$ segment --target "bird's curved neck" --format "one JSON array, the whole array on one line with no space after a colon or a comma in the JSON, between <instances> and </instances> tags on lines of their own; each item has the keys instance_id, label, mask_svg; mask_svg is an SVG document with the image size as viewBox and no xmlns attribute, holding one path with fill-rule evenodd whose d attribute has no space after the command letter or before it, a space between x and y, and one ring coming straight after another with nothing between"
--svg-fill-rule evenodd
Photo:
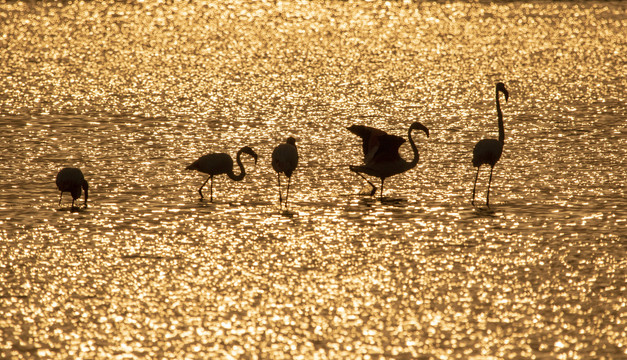
<instances>
[{"instance_id":1,"label":"bird's curved neck","mask_svg":"<svg viewBox=\"0 0 627 360\"><path fill-rule=\"evenodd\" d=\"M414 167L418 164L419 160L419 153L416 145L412 137L412 130L414 130L410 127L408 131L408 139L413 152L413 158L409 163L408 161L408 166L410 169Z\"/></svg>"},{"instance_id":2,"label":"bird's curved neck","mask_svg":"<svg viewBox=\"0 0 627 360\"><path fill-rule=\"evenodd\" d=\"M85 193L85 204L87 204L89 188L89 186L86 180L83 180L81 185Z\"/></svg>"},{"instance_id":3,"label":"bird's curved neck","mask_svg":"<svg viewBox=\"0 0 627 360\"><path fill-rule=\"evenodd\" d=\"M236 181L242 181L245 176L245 171L241 158L242 151L241 150L237 152L236 159L236 160L238 167L239 165L240 173L236 176L232 169L226 174L233 180Z\"/></svg>"},{"instance_id":4,"label":"bird's curved neck","mask_svg":"<svg viewBox=\"0 0 627 360\"><path fill-rule=\"evenodd\" d=\"M499 96L499 91L497 88L496 93L496 107L498 119L499 138L499 142L504 143L505 137L503 118L503 116L500 105Z\"/></svg>"}]
</instances>

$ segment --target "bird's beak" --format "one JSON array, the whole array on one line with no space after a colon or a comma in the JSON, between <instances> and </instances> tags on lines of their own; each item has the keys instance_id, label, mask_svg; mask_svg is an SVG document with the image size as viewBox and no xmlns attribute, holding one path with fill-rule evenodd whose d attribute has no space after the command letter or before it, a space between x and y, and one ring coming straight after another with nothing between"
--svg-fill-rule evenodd
<instances>
[{"instance_id":1,"label":"bird's beak","mask_svg":"<svg viewBox=\"0 0 627 360\"><path fill-rule=\"evenodd\" d=\"M255 161L255 165L257 162L258 156L256 152L251 148L248 146L244 146L240 151L245 153L253 157Z\"/></svg>"},{"instance_id":2,"label":"bird's beak","mask_svg":"<svg viewBox=\"0 0 627 360\"><path fill-rule=\"evenodd\" d=\"M252 156L254 159L255 165L256 165L258 160L258 156L256 152L253 151L255 150L250 149L250 152L247 153Z\"/></svg>"},{"instance_id":3,"label":"bird's beak","mask_svg":"<svg viewBox=\"0 0 627 360\"><path fill-rule=\"evenodd\" d=\"M86 208L87 207L88 193L89 187L87 181L83 180L83 182L82 187L85 193L85 200L84 204Z\"/></svg>"},{"instance_id":4,"label":"bird's beak","mask_svg":"<svg viewBox=\"0 0 627 360\"><path fill-rule=\"evenodd\" d=\"M412 129L421 130L425 133L428 138L429 136L429 129L425 126L419 122L414 122L411 126Z\"/></svg>"}]
</instances>

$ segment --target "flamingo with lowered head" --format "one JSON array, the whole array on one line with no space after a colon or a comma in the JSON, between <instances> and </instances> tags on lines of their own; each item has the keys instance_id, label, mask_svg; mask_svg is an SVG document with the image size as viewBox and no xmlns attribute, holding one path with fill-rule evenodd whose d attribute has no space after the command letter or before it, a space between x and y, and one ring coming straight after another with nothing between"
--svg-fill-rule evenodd
<instances>
[{"instance_id":1,"label":"flamingo with lowered head","mask_svg":"<svg viewBox=\"0 0 627 360\"><path fill-rule=\"evenodd\" d=\"M277 177L279 192L280 208L282 205L282 199L280 179L280 174L283 172L288 179L287 191L285 199L286 209L287 207L291 177L293 172L297 166L299 157L294 137L288 137L284 143L279 145L273 150L272 157L272 167L277 173Z\"/></svg>"},{"instance_id":2,"label":"flamingo with lowered head","mask_svg":"<svg viewBox=\"0 0 627 360\"><path fill-rule=\"evenodd\" d=\"M56 177L56 183L57 187L61 193L59 201L59 207L61 203L63 192L70 192L72 197L72 203L71 208L74 209L74 201L80 197L83 189L85 193L85 200L84 204L87 208L88 190L89 186L80 169L70 167L66 167L59 171Z\"/></svg>"},{"instance_id":3,"label":"flamingo with lowered head","mask_svg":"<svg viewBox=\"0 0 627 360\"><path fill-rule=\"evenodd\" d=\"M188 170L196 170L200 172L208 174L209 176L201 186L198 191L200 195L200 199L203 199L202 189L209 180L211 180L210 187L210 201L213 201L212 193L213 185L213 176L221 174L225 174L234 181L241 181L245 176L245 170L241 160L241 154L245 153L253 157L256 165L258 156L250 146L244 146L237 152L236 159L238 165L240 169L240 174L235 175L233 171L233 161L230 155L223 153L213 153L202 156L191 164L185 168Z\"/></svg>"},{"instance_id":4,"label":"flamingo with lowered head","mask_svg":"<svg viewBox=\"0 0 627 360\"><path fill-rule=\"evenodd\" d=\"M359 125L353 125L347 128L351 132L361 137L363 142L364 165L358 166L349 165L350 170L356 173L366 180L372 186L371 196L376 193L376 186L361 174L369 175L380 178L381 182L381 200L383 197L383 190L384 180L388 177L405 172L413 168L418 164L419 158L419 153L411 135L413 130L422 130L429 138L429 132L428 128L419 122L413 122L409 128L408 133L408 138L413 151L413 158L410 162L402 159L398 151L400 147L406 140L396 135L390 135L383 131L375 128Z\"/></svg>"},{"instance_id":5,"label":"flamingo with lowered head","mask_svg":"<svg viewBox=\"0 0 627 360\"><path fill-rule=\"evenodd\" d=\"M500 105L499 96L499 92L503 92L506 103L509 97L509 93L502 82L496 83L496 107L498 120L499 138L498 139L483 139L476 143L473 152L473 157L472 162L474 167L477 167L477 172L474 183L471 202L474 207L475 203L475 191L480 168L482 164L487 164L491 167L487 193L486 204L489 209L489 202L490 186L494 167L501 157L504 143L505 136L504 131L503 116Z\"/></svg>"}]
</instances>

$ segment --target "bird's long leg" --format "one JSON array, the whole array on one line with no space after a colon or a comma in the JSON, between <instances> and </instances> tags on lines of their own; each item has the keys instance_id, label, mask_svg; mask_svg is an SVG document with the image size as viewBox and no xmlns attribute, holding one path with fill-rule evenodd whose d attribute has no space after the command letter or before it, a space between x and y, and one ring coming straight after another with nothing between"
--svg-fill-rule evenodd
<instances>
[{"instance_id":1,"label":"bird's long leg","mask_svg":"<svg viewBox=\"0 0 627 360\"><path fill-rule=\"evenodd\" d=\"M472 195L472 199L471 203L474 207L475 194L476 186L478 178L480 167L479 165L477 172L474 183Z\"/></svg>"},{"instance_id":2,"label":"bird's long leg","mask_svg":"<svg viewBox=\"0 0 627 360\"><path fill-rule=\"evenodd\" d=\"M202 200L204 198L202 193L202 189L210 178L211 178L211 175L210 175L201 186L198 190L198 191L200 195L200 199Z\"/></svg>"},{"instance_id":3,"label":"bird's long leg","mask_svg":"<svg viewBox=\"0 0 627 360\"><path fill-rule=\"evenodd\" d=\"M59 206L61 206L63 192L62 190L59 201Z\"/></svg>"},{"instance_id":4,"label":"bird's long leg","mask_svg":"<svg viewBox=\"0 0 627 360\"><path fill-rule=\"evenodd\" d=\"M71 209L72 209L76 208L74 207L74 203L75 199L73 198L72 200Z\"/></svg>"},{"instance_id":5,"label":"bird's long leg","mask_svg":"<svg viewBox=\"0 0 627 360\"><path fill-rule=\"evenodd\" d=\"M213 193L213 176L210 176L211 180L210 185L210 202L213 202L212 191Z\"/></svg>"},{"instance_id":6,"label":"bird's long leg","mask_svg":"<svg viewBox=\"0 0 627 360\"><path fill-rule=\"evenodd\" d=\"M360 173L359 172L355 172L364 179L372 188L370 195L370 196L374 196L376 192L377 188L376 187L373 183Z\"/></svg>"},{"instance_id":7,"label":"bird's long leg","mask_svg":"<svg viewBox=\"0 0 627 360\"><path fill-rule=\"evenodd\" d=\"M291 175L290 177L288 177L287 191L286 196L286 200L285 202L286 206L286 210L287 209L288 203L289 191L291 179Z\"/></svg>"},{"instance_id":8,"label":"bird's long leg","mask_svg":"<svg viewBox=\"0 0 627 360\"><path fill-rule=\"evenodd\" d=\"M281 191L280 176L280 172L277 172L277 178L279 193L279 198L280 210L282 207L282 195Z\"/></svg>"},{"instance_id":9,"label":"bird's long leg","mask_svg":"<svg viewBox=\"0 0 627 360\"><path fill-rule=\"evenodd\" d=\"M384 179L386 178L381 178L381 187L380 200L383 201L383 191Z\"/></svg>"},{"instance_id":10,"label":"bird's long leg","mask_svg":"<svg viewBox=\"0 0 627 360\"><path fill-rule=\"evenodd\" d=\"M489 180L487 191L487 199L486 204L489 209L489 202L490 186L492 177L493 169L494 167L492 166L491 168Z\"/></svg>"},{"instance_id":11,"label":"bird's long leg","mask_svg":"<svg viewBox=\"0 0 627 360\"><path fill-rule=\"evenodd\" d=\"M372 188L370 195L371 196L373 196L376 192L377 189L375 185L358 171L354 169L354 167L353 166L349 166L350 170L354 172L365 180Z\"/></svg>"}]
</instances>

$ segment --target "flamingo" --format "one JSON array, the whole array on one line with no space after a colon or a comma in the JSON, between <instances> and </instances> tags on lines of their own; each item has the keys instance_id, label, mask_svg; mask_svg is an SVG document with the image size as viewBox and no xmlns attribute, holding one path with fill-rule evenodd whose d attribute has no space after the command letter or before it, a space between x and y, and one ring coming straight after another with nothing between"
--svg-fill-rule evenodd
<instances>
[{"instance_id":1,"label":"flamingo","mask_svg":"<svg viewBox=\"0 0 627 360\"><path fill-rule=\"evenodd\" d=\"M487 197L486 204L489 209L489 202L490 186L494 167L500 158L502 154L505 136L504 132L503 115L500 106L499 95L499 91L504 93L506 103L509 97L509 93L502 82L496 83L496 107L498 119L499 136L498 140L494 139L483 139L476 143L473 152L473 157L472 162L474 167L477 167L477 172L473 188L471 204L474 206L475 194L476 186L480 168L482 164L487 164L491 166L489 181L487 191Z\"/></svg>"},{"instance_id":2,"label":"flamingo","mask_svg":"<svg viewBox=\"0 0 627 360\"><path fill-rule=\"evenodd\" d=\"M66 167L59 171L56 177L56 184L58 189L61 193L59 201L59 207L61 204L63 192L70 192L72 196L72 210L74 207L74 201L80 197L83 189L85 192L85 200L84 204L87 208L88 192L89 187L87 182L84 178L83 174L79 168Z\"/></svg>"},{"instance_id":3,"label":"flamingo","mask_svg":"<svg viewBox=\"0 0 627 360\"><path fill-rule=\"evenodd\" d=\"M408 135L409 141L413 151L414 158L408 162L401 158L398 152L399 148L406 140L394 135L390 135L383 131L375 128L359 125L353 125L347 128L351 132L361 137L363 142L364 161L364 165L360 166L349 165L350 170L356 173L369 183L372 187L371 196L376 193L376 186L366 178L361 173L373 176L381 179L381 200L383 197L383 190L384 180L388 177L405 172L415 167L419 160L419 153L411 135L412 130L422 130L429 138L429 132L428 128L419 122L413 122L409 128Z\"/></svg>"},{"instance_id":4,"label":"flamingo","mask_svg":"<svg viewBox=\"0 0 627 360\"><path fill-rule=\"evenodd\" d=\"M280 208L282 205L282 199L280 179L280 173L284 173L288 179L287 192L285 199L286 209L288 201L290 183L292 174L298 164L298 158L299 158L294 137L288 137L284 143L275 147L272 154L272 167L277 173L277 177L279 192Z\"/></svg>"},{"instance_id":5,"label":"flamingo","mask_svg":"<svg viewBox=\"0 0 627 360\"><path fill-rule=\"evenodd\" d=\"M241 154L245 153L253 157L256 165L258 156L250 146L244 146L237 152L236 159L238 165L240 169L240 175L235 175L233 171L233 161L230 155L223 153L213 153L202 156L191 164L185 168L188 170L196 170L209 175L208 177L198 190L200 197L200 201L204 198L202 193L202 189L211 178L210 191L210 201L213 201L212 193L213 185L213 176L221 174L225 174L234 181L241 181L245 176L245 170L241 160Z\"/></svg>"}]
</instances>

